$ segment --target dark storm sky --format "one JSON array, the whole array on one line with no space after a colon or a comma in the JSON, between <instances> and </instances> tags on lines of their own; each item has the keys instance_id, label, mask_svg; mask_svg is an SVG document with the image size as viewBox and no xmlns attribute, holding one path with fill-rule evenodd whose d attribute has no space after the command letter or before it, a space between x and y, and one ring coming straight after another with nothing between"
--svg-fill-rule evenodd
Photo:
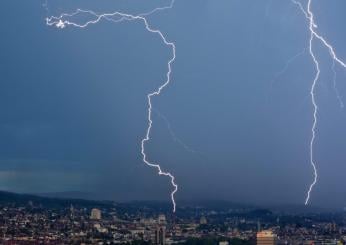
<instances>
[{"instance_id":1,"label":"dark storm sky","mask_svg":"<svg viewBox=\"0 0 346 245\"><path fill-rule=\"evenodd\" d=\"M308 186L312 180L312 170L309 164L309 147L312 119L312 110L309 92L314 73L314 67L306 50L309 36L305 18L291 1L255 0L177 0L174 9L154 14L148 18L153 27L161 29L168 39L176 43L177 58L173 66L172 83L154 103L155 109L165 116L178 140L171 136L165 121L155 113L152 137L147 149L150 160L161 163L164 168L175 174L179 187L176 200L197 199L219 199L255 203L303 203ZM164 82L170 51L157 36L147 32L141 22L108 23L104 21L85 29L68 28L60 30L45 25L45 16L82 8L111 12L118 10L131 13L145 12L159 5L165 5L168 1L61 1L49 1L48 14L42 5L43 1L2 0L0 20L0 112L0 189L21 192L41 192L82 191L98 193L101 197L117 200L152 199L169 200L170 185L168 179L157 176L155 171L141 163L140 143L147 126L147 108L146 95ZM316 51L321 62L322 73L316 91L319 108L318 134L315 150L315 157L319 172L319 181L312 194L312 204L324 206L346 206L345 171L346 110L340 109L333 87L332 61L323 47L316 42ZM346 59L345 2L341 0L326 1L314 0L313 7L320 33L326 36L342 59ZM346 94L346 72L337 67L337 84L341 95ZM277 76L288 60L305 49L304 53L289 64L284 74ZM186 151L179 140L196 152Z\"/></svg>"}]
</instances>

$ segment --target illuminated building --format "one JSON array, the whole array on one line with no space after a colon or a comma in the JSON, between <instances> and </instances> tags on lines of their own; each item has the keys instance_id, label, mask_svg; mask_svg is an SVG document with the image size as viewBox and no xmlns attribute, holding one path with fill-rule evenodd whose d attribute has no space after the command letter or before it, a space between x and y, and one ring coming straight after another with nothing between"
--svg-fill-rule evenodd
<instances>
[{"instance_id":1,"label":"illuminated building","mask_svg":"<svg viewBox=\"0 0 346 245\"><path fill-rule=\"evenodd\" d=\"M270 231L266 230L268 231L264 231L258 232L256 237L257 239L257 245L274 245L276 244L277 236Z\"/></svg>"},{"instance_id":2,"label":"illuminated building","mask_svg":"<svg viewBox=\"0 0 346 245\"><path fill-rule=\"evenodd\" d=\"M95 220L100 220L101 218L101 210L95 208L91 210L91 214L90 219Z\"/></svg>"}]
</instances>

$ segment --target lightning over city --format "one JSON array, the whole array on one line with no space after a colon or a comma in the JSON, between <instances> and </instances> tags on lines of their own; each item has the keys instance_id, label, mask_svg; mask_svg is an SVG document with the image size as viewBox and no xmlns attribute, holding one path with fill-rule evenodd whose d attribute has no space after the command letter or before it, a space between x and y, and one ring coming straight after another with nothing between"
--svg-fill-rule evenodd
<instances>
[{"instance_id":1,"label":"lightning over city","mask_svg":"<svg viewBox=\"0 0 346 245\"><path fill-rule=\"evenodd\" d=\"M3 0L1 5L4 10L0 18L0 87L0 244L15 244L28 241L33 244L224 244L261 244L261 237L277 237L277 244L346 244L346 198L344 185L346 134L346 34L344 30L346 1L338 0L260 0L189 0L41 0L37 1Z\"/></svg>"},{"instance_id":2,"label":"lightning over city","mask_svg":"<svg viewBox=\"0 0 346 245\"><path fill-rule=\"evenodd\" d=\"M69 26L77 28L86 28L90 25L97 24L102 20L118 23L125 21L141 21L148 32L158 35L164 44L171 49L172 55L167 64L166 81L154 91L146 95L148 104L147 115L148 124L145 135L141 142L141 153L143 162L148 166L156 169L159 175L165 176L169 178L173 189L171 193L171 199L173 206L173 212L176 211L175 195L178 189L174 175L168 171L164 171L159 163L154 163L149 160L145 150L145 145L149 142L153 125L153 120L152 115L154 110L152 102L153 98L160 95L162 91L169 85L171 81L172 65L176 57L176 47L174 43L167 40L165 36L160 30L152 28L146 17L151 15L156 12L171 9L174 4L174 0L172 0L169 5L155 8L148 12L135 15L121 12L99 13L89 10L78 9L72 13L64 13L59 16L52 16L46 19L47 26L54 26L58 28L65 28ZM315 42L320 42L328 51L332 59L333 85L340 107L343 108L344 106L341 96L337 88L336 79L336 64L346 69L346 65L336 53L335 49L323 35L319 33L314 13L312 9L313 0L309 0L305 7L299 0L291 0L304 15L307 21L309 33L309 38L308 47L298 53L288 60L282 70L277 73L272 81L272 83L285 73L289 65L307 50L313 62L314 67L316 71L310 88L310 95L313 108L313 120L311 128L311 136L309 146L310 151L309 156L310 163L313 170L313 179L308 188L305 199L305 205L309 204L312 192L318 180L318 165L314 153L317 134L318 118L318 114L319 108L316 96L316 87L320 78L321 69L319 60L314 47ZM182 142L176 138L166 118L159 113L157 114L164 119L168 127L170 133L174 140L184 147L187 151L194 152ZM81 16L88 16L89 20L82 22L75 21ZM46 0L44 7L48 10L48 4Z\"/></svg>"},{"instance_id":3,"label":"lightning over city","mask_svg":"<svg viewBox=\"0 0 346 245\"><path fill-rule=\"evenodd\" d=\"M317 182L318 178L318 172L317 167L316 160L314 156L314 147L316 139L318 119L318 109L319 111L318 103L316 99L316 88L320 75L321 70L319 61L314 50L314 42L319 41L328 51L332 59L333 64L332 69L334 73L334 79L333 77L334 87L335 91L341 107L344 107L340 96L336 88L336 77L335 66L336 64L346 69L346 63L339 58L335 51L335 49L323 35L318 32L318 26L316 22L314 13L312 9L313 0L308 0L306 8L303 6L301 2L294 0L291 1L297 5L306 18L308 23L308 27L310 35L309 42L309 53L314 64L316 72L310 90L311 100L313 107L313 122L311 130L312 135L310 142L310 162L313 169L313 181L309 186L308 190L306 194L305 205L309 204L311 196L313 189Z\"/></svg>"},{"instance_id":4,"label":"lightning over city","mask_svg":"<svg viewBox=\"0 0 346 245\"><path fill-rule=\"evenodd\" d=\"M346 0L260 0L189 0L41 0L37 1L3 0L0 18L0 112L0 244L217 244L221 245L238 244L346 244L346 188L344 184L346 148L346 33L344 29Z\"/></svg>"},{"instance_id":5,"label":"lightning over city","mask_svg":"<svg viewBox=\"0 0 346 245\"><path fill-rule=\"evenodd\" d=\"M150 136L153 124L152 115L153 110L152 99L160 95L161 93L171 82L172 64L175 60L176 56L176 48L174 42L169 42L161 31L157 29L153 29L148 22L146 16L153 14L158 11L161 11L172 8L174 4L174 0L172 0L168 6L158 7L148 12L142 14L136 15L118 12L108 13L103 13L99 14L93 11L78 9L72 14L64 13L57 17L53 16L46 19L46 24L49 26L54 26L58 28L63 28L70 26L80 28L86 28L90 25L99 23L102 19L117 23L117 22L128 21L141 21L148 32L158 35L166 46L170 48L172 52L172 55L167 64L168 70L166 74L166 81L154 91L148 94L147 97L148 108L147 113L148 126L144 137L141 142L141 153L143 162L148 166L156 169L159 175L169 177L173 190L170 195L173 206L173 212L177 211L176 210L175 194L178 190L178 186L176 183L174 175L169 172L163 170L160 164L151 162L148 158L145 150L145 146L150 140ZM77 17L83 14L87 14L94 18L83 23L78 23L70 20L71 17Z\"/></svg>"},{"instance_id":6,"label":"lightning over city","mask_svg":"<svg viewBox=\"0 0 346 245\"><path fill-rule=\"evenodd\" d=\"M136 245L274 245L321 244L346 245L346 197L345 193L346 151L346 61L346 0L188 0L41 0L37 1L1 0L0 25L0 244L113 244Z\"/></svg>"}]
</instances>

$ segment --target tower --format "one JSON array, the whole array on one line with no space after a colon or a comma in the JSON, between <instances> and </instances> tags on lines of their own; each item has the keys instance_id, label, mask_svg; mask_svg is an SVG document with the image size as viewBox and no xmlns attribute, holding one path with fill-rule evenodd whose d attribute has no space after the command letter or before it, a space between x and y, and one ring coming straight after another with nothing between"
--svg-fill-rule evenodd
<instances>
[{"instance_id":1,"label":"tower","mask_svg":"<svg viewBox=\"0 0 346 245\"><path fill-rule=\"evenodd\" d=\"M261 224L259 220L257 222L257 231L260 232L261 230Z\"/></svg>"}]
</instances>

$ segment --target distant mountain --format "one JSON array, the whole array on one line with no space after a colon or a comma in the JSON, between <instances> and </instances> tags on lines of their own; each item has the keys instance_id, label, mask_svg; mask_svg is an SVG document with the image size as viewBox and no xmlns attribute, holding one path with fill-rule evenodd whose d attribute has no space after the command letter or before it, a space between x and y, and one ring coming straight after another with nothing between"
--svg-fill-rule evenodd
<instances>
[{"instance_id":1,"label":"distant mountain","mask_svg":"<svg viewBox=\"0 0 346 245\"><path fill-rule=\"evenodd\" d=\"M35 193L35 195L43 197L55 198L64 199L74 199L93 200L102 200L98 198L97 198L95 194L94 193L75 191L68 191L64 192L58 192L40 193Z\"/></svg>"},{"instance_id":2,"label":"distant mountain","mask_svg":"<svg viewBox=\"0 0 346 245\"><path fill-rule=\"evenodd\" d=\"M323 208L315 206L300 204L285 204L287 205L282 205L270 206L266 207L274 212L286 213L291 214L314 213L325 213L329 212L342 211L333 209Z\"/></svg>"},{"instance_id":3,"label":"distant mountain","mask_svg":"<svg viewBox=\"0 0 346 245\"><path fill-rule=\"evenodd\" d=\"M90 207L102 206L111 204L111 202L103 201L98 201L86 200L74 198L61 198L47 197L29 194L22 194L4 191L0 191L0 205L10 204L21 205L25 205L31 202L36 206L41 205L39 206L56 207L64 207L72 205Z\"/></svg>"},{"instance_id":4,"label":"distant mountain","mask_svg":"<svg viewBox=\"0 0 346 245\"><path fill-rule=\"evenodd\" d=\"M189 201L180 201L179 204L181 206L189 206L205 208L219 210L239 209L253 209L257 207L256 205L244 204L223 200L191 200Z\"/></svg>"},{"instance_id":5,"label":"distant mountain","mask_svg":"<svg viewBox=\"0 0 346 245\"><path fill-rule=\"evenodd\" d=\"M269 212L287 214L298 214L315 213L319 213L338 212L342 210L326 208L322 208L317 206L300 204L281 204L277 205L263 204L251 204L237 203L229 201L221 200L197 200L193 201L179 201L178 207L188 206L195 207L199 207L218 210L241 209L264 213Z\"/></svg>"}]
</instances>

